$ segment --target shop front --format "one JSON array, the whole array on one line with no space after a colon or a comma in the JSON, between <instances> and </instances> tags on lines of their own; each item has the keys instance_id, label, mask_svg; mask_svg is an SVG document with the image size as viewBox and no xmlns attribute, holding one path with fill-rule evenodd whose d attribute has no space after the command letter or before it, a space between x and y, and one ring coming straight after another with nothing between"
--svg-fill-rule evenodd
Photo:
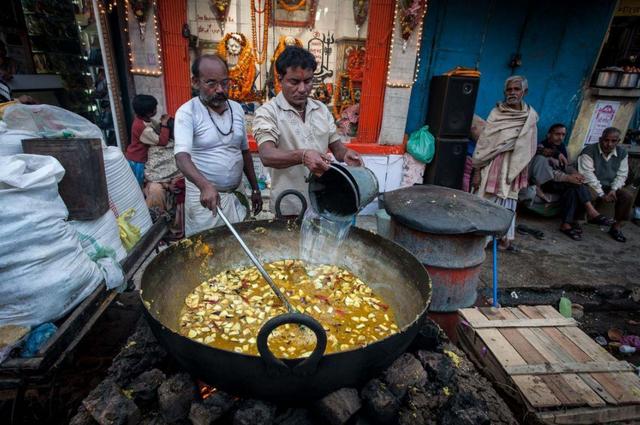
<instances>
[{"instance_id":1,"label":"shop front","mask_svg":"<svg viewBox=\"0 0 640 425\"><path fill-rule=\"evenodd\" d=\"M59 106L86 117L100 127L108 144L116 145L120 138L113 108L115 102L108 83L107 58L103 49L103 37L92 0L6 0L0 7L0 62L10 74L7 83L15 99L24 94L30 96L37 102Z\"/></svg>"}]
</instances>

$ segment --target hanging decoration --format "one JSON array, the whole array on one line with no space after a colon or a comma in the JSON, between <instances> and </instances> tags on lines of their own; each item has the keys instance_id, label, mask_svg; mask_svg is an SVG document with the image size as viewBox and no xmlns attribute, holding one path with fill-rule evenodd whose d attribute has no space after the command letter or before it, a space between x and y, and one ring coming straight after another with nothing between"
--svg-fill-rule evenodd
<instances>
[{"instance_id":1,"label":"hanging decoration","mask_svg":"<svg viewBox=\"0 0 640 425\"><path fill-rule=\"evenodd\" d=\"M291 27L301 27L314 28L318 0L278 0L275 2L274 19L274 26Z\"/></svg>"},{"instance_id":2,"label":"hanging decoration","mask_svg":"<svg viewBox=\"0 0 640 425\"><path fill-rule=\"evenodd\" d=\"M210 0L210 4L211 8L215 15L217 21L220 27L222 33L224 33L225 24L230 10L230 6L231 0Z\"/></svg>"},{"instance_id":3,"label":"hanging decoration","mask_svg":"<svg viewBox=\"0 0 640 425\"><path fill-rule=\"evenodd\" d=\"M289 12L294 12L303 9L306 5L306 0L278 0L278 4L281 5L279 6Z\"/></svg>"},{"instance_id":4,"label":"hanging decoration","mask_svg":"<svg viewBox=\"0 0 640 425\"><path fill-rule=\"evenodd\" d=\"M353 9L354 17L356 28L358 34L360 33L360 29L366 20L368 15L369 4L369 0L353 0Z\"/></svg>"},{"instance_id":5,"label":"hanging decoration","mask_svg":"<svg viewBox=\"0 0 640 425\"><path fill-rule=\"evenodd\" d=\"M258 96L253 91L253 85L256 74L256 62L252 47L249 44L244 34L238 33L227 33L218 45L218 53L227 63L229 67L229 77L231 81L229 89L229 97L233 100L244 102L257 100Z\"/></svg>"},{"instance_id":6,"label":"hanging decoration","mask_svg":"<svg viewBox=\"0 0 640 425\"><path fill-rule=\"evenodd\" d=\"M303 47L302 41L298 39L291 36L281 36L279 40L278 44L272 56L271 61L271 78L273 82L273 90L276 95L280 92L281 89L279 77L275 67L275 63L280 54L283 52L286 47L290 46L294 46Z\"/></svg>"},{"instance_id":7,"label":"hanging decoration","mask_svg":"<svg viewBox=\"0 0 640 425\"><path fill-rule=\"evenodd\" d=\"M125 8L125 23L124 30L127 35L128 56L129 60L129 71L134 74L149 76L158 76L162 75L162 51L157 16L157 7L156 0L151 0L151 7L150 9L153 13L153 21L155 37L155 42L153 54L142 55L136 56L135 51L140 51L139 47L132 45L133 40L129 31L129 14L130 0L124 0ZM146 59L146 63L138 63ZM139 42L134 44L140 44Z\"/></svg>"},{"instance_id":8,"label":"hanging decoration","mask_svg":"<svg viewBox=\"0 0 640 425\"><path fill-rule=\"evenodd\" d=\"M420 65L420 55L419 55L422 36L423 23L427 10L426 0L421 10L420 18L417 21L418 32L416 40L416 48L417 56L414 70L413 79L411 82L396 81L392 81L390 77L391 71L391 66L394 49L394 41L395 28L392 33L390 47L389 59L387 66L387 87L398 88L411 88L416 81L418 76ZM396 7L394 13L394 26L401 6L400 3L406 0L398 0L396 3ZM405 52L407 41L411 34L404 40L405 29L404 31L402 20L400 23L401 27L403 41L403 53ZM417 0L410 0L412 3Z\"/></svg>"},{"instance_id":9,"label":"hanging decoration","mask_svg":"<svg viewBox=\"0 0 640 425\"><path fill-rule=\"evenodd\" d=\"M145 36L146 28L146 23L149 11L151 7L151 0L132 0L131 5L133 13L138 23L139 31L141 40L144 40Z\"/></svg>"},{"instance_id":10,"label":"hanging decoration","mask_svg":"<svg viewBox=\"0 0 640 425\"><path fill-rule=\"evenodd\" d=\"M411 35L416 28L421 25L424 17L423 11L426 10L426 5L423 0L399 0L398 4L400 8L400 16L401 36L404 41L403 44L403 51L406 50L407 43Z\"/></svg>"},{"instance_id":11,"label":"hanging decoration","mask_svg":"<svg viewBox=\"0 0 640 425\"><path fill-rule=\"evenodd\" d=\"M261 11L256 7L255 0L251 0L251 14L252 36L253 46L252 44L253 53L257 63L261 65L265 63L267 57L268 35L269 20L271 15L271 0L264 0L264 5ZM258 50L259 43L257 37L257 23L256 14L262 15L262 24L263 28L262 41L262 46L260 50ZM260 0L258 0L259 4Z\"/></svg>"}]
</instances>

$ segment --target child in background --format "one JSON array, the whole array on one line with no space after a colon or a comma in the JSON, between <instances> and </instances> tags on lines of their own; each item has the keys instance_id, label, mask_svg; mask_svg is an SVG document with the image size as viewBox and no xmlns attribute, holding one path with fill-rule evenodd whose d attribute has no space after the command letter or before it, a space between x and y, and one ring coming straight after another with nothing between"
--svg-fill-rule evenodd
<instances>
[{"instance_id":1,"label":"child in background","mask_svg":"<svg viewBox=\"0 0 640 425\"><path fill-rule=\"evenodd\" d=\"M157 101L153 96L147 95L136 95L133 100L132 106L136 116L133 121L131 135L132 139L126 151L125 155L140 186L143 187L144 177L144 169L148 156L148 150L150 146L166 146L169 140L170 134L170 130L168 126L169 116L163 113L159 124L151 118L157 114Z\"/></svg>"}]
</instances>

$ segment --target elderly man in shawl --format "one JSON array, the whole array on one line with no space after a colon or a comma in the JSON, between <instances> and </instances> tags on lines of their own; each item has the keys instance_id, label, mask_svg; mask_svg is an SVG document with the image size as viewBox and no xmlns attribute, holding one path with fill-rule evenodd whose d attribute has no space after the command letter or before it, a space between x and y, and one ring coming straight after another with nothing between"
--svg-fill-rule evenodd
<instances>
[{"instance_id":1,"label":"elderly man in shawl","mask_svg":"<svg viewBox=\"0 0 640 425\"><path fill-rule=\"evenodd\" d=\"M528 185L528 164L536 153L537 143L537 129L538 115L534 109L522 101L528 90L528 80L521 76L513 76L506 79L504 89L505 101L497 104L490 113L485 127L478 140L472 160L475 171L474 180L472 185L478 195L494 202L514 212L514 218L506 235L500 242L500 248L504 250L517 251L512 244L515 234L515 213L519 191Z\"/></svg>"}]
</instances>

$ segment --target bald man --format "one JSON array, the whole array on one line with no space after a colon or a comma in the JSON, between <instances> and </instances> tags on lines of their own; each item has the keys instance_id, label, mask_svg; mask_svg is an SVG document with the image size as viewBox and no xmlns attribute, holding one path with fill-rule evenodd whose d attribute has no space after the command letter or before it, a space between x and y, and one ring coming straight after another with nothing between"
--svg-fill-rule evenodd
<instances>
[{"instance_id":1,"label":"bald man","mask_svg":"<svg viewBox=\"0 0 640 425\"><path fill-rule=\"evenodd\" d=\"M262 200L248 146L243 109L238 103L228 99L229 80L227 63L216 55L203 55L195 60L192 66L192 83L199 95L184 104L177 110L174 127L175 152L176 164L186 178L185 217L185 234L189 236L201 231L224 224L216 213L218 205L230 222L238 222L245 219L247 212L235 192L241 183L243 171L247 177L252 189L251 199L255 215L262 209Z\"/></svg>"}]
</instances>

